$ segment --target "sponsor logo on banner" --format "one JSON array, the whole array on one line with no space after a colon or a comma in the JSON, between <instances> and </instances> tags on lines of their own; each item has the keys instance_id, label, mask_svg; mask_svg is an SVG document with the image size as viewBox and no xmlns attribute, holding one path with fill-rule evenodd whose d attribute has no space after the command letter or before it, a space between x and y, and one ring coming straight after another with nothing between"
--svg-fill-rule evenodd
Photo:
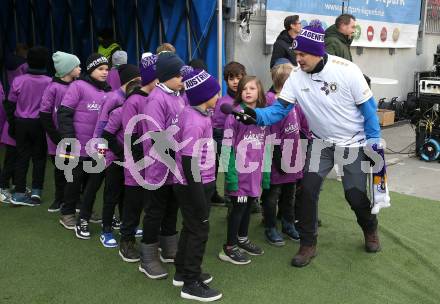
<instances>
[{"instance_id":1,"label":"sponsor logo on banner","mask_svg":"<svg viewBox=\"0 0 440 304\"><path fill-rule=\"evenodd\" d=\"M371 26L370 25L367 29L367 37L368 41L372 41L374 37L374 28Z\"/></svg>"},{"instance_id":2,"label":"sponsor logo on banner","mask_svg":"<svg viewBox=\"0 0 440 304\"><path fill-rule=\"evenodd\" d=\"M383 27L380 34L380 39L383 43L384 42L387 40L387 31L386 27Z\"/></svg>"}]
</instances>

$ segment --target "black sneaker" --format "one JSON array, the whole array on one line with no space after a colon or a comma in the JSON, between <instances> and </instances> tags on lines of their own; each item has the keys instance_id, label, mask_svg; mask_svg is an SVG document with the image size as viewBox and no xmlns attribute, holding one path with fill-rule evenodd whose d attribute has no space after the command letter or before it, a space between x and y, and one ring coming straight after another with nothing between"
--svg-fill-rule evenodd
<instances>
[{"instance_id":1,"label":"black sneaker","mask_svg":"<svg viewBox=\"0 0 440 304\"><path fill-rule=\"evenodd\" d=\"M182 289L181 293L181 297L185 299L189 299L204 302L209 302L217 300L222 297L222 293L216 290L211 288L203 282L197 281L190 284L185 284Z\"/></svg>"},{"instance_id":2,"label":"black sneaker","mask_svg":"<svg viewBox=\"0 0 440 304\"><path fill-rule=\"evenodd\" d=\"M251 255L256 256L262 255L264 254L264 250L259 247L251 242L250 241L249 239L244 242L238 242L238 247L246 252Z\"/></svg>"},{"instance_id":3,"label":"black sneaker","mask_svg":"<svg viewBox=\"0 0 440 304\"><path fill-rule=\"evenodd\" d=\"M229 262L236 265L245 265L250 263L251 261L247 255L241 252L239 248L236 245L228 249L226 245L224 245L222 250L219 254L219 256L220 260L224 261Z\"/></svg>"},{"instance_id":4,"label":"black sneaker","mask_svg":"<svg viewBox=\"0 0 440 304\"><path fill-rule=\"evenodd\" d=\"M112 222L112 228L115 230L119 230L121 225L121 223L119 219L115 216L114 215Z\"/></svg>"},{"instance_id":5,"label":"black sneaker","mask_svg":"<svg viewBox=\"0 0 440 304\"><path fill-rule=\"evenodd\" d=\"M173 286L180 287L184 286L183 275L176 272L173 278ZM213 278L210 274L206 273L201 273L199 279L199 280L205 284L210 284L208 283L212 282Z\"/></svg>"},{"instance_id":6,"label":"black sneaker","mask_svg":"<svg viewBox=\"0 0 440 304\"><path fill-rule=\"evenodd\" d=\"M120 247L119 252L119 254L123 261L131 263L138 262L140 261L140 257L139 250L137 250L135 245L136 243L134 240L124 241L121 240L119 247Z\"/></svg>"},{"instance_id":7,"label":"black sneaker","mask_svg":"<svg viewBox=\"0 0 440 304\"><path fill-rule=\"evenodd\" d=\"M61 208L62 202L58 201L54 201L50 206L49 205L48 212L52 213L59 212Z\"/></svg>"},{"instance_id":8,"label":"black sneaker","mask_svg":"<svg viewBox=\"0 0 440 304\"><path fill-rule=\"evenodd\" d=\"M76 237L82 239L90 239L90 236L89 225L87 221L81 218L79 224L76 225L75 230Z\"/></svg>"}]
</instances>

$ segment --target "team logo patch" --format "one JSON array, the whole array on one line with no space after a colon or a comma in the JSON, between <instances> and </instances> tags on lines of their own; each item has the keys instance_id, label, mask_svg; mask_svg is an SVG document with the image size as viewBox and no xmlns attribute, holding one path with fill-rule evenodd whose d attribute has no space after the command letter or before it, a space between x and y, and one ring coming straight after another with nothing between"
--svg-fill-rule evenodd
<instances>
[{"instance_id":1,"label":"team logo patch","mask_svg":"<svg viewBox=\"0 0 440 304\"><path fill-rule=\"evenodd\" d=\"M329 87L329 83L328 83L324 81L323 84L324 85L320 88L322 92L323 91L326 95L329 95L330 91Z\"/></svg>"},{"instance_id":2,"label":"team logo patch","mask_svg":"<svg viewBox=\"0 0 440 304\"><path fill-rule=\"evenodd\" d=\"M337 83L334 82L329 84L329 88L332 93L336 92L338 90L338 86Z\"/></svg>"},{"instance_id":3,"label":"team logo patch","mask_svg":"<svg viewBox=\"0 0 440 304\"><path fill-rule=\"evenodd\" d=\"M294 40L292 44L292 49L296 49L298 45L298 44L297 40Z\"/></svg>"}]
</instances>

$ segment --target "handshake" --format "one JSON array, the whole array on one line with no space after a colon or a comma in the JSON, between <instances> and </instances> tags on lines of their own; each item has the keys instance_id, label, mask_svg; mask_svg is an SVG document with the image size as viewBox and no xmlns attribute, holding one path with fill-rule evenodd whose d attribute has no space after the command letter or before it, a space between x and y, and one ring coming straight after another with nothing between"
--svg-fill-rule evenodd
<instances>
[{"instance_id":1,"label":"handshake","mask_svg":"<svg viewBox=\"0 0 440 304\"><path fill-rule=\"evenodd\" d=\"M237 111L233 109L232 105L228 104L221 104L220 109L223 113L228 115L231 114L236 118L236 120L246 125L255 125L257 122L256 118L257 118L256 112L251 108L247 107L240 111Z\"/></svg>"}]
</instances>

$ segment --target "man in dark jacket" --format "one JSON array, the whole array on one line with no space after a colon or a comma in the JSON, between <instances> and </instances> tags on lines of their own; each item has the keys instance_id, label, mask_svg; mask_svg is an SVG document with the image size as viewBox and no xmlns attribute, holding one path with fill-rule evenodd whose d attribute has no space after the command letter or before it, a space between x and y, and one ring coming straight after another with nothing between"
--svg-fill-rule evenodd
<instances>
[{"instance_id":1,"label":"man in dark jacket","mask_svg":"<svg viewBox=\"0 0 440 304\"><path fill-rule=\"evenodd\" d=\"M301 32L301 25L298 15L292 15L286 17L284 21L285 30L282 31L277 38L273 46L273 50L271 59L270 64L270 68L272 68L277 60L277 59L281 58L285 58L289 60L293 65L297 66L296 59L292 45L293 41L297 35Z\"/></svg>"},{"instance_id":2,"label":"man in dark jacket","mask_svg":"<svg viewBox=\"0 0 440 304\"><path fill-rule=\"evenodd\" d=\"M329 27L325 32L325 40L326 52L329 54L341 57L350 61L352 61L352 56L350 50L350 46L353 40L353 35L356 29L356 20L354 16L350 14L343 14L336 18L335 24Z\"/></svg>"}]
</instances>

